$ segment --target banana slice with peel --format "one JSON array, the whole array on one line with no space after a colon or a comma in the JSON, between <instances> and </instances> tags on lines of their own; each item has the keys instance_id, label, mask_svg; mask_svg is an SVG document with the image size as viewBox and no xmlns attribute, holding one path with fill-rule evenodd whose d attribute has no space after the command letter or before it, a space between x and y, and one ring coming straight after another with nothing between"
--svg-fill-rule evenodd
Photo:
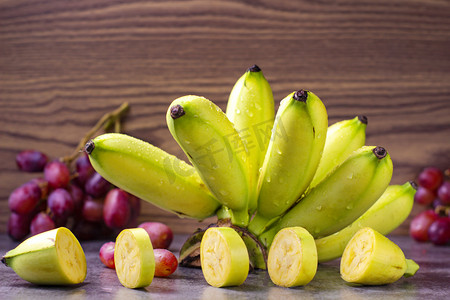
<instances>
[{"instance_id":1,"label":"banana slice with peel","mask_svg":"<svg viewBox=\"0 0 450 300\"><path fill-rule=\"evenodd\" d=\"M386 237L369 227L366 227L359 230L351 239L345 249L341 260L340 269L341 276L346 282L368 285L382 285L395 282L403 276L408 277L415 274L419 267L413 260L405 259L404 254L400 248Z\"/></svg>"},{"instance_id":2,"label":"banana slice with peel","mask_svg":"<svg viewBox=\"0 0 450 300\"><path fill-rule=\"evenodd\" d=\"M84 281L87 271L86 260L85 255L81 246L76 238L69 229L63 227L44 232L33 236L24 241L14 249L6 253L2 260L4 264L10 267L23 279L32 283L40 285L67 285L78 284Z\"/></svg>"},{"instance_id":3,"label":"banana slice with peel","mask_svg":"<svg viewBox=\"0 0 450 300\"><path fill-rule=\"evenodd\" d=\"M249 270L249 257L245 243L237 232L233 229L229 227L213 227L206 230L201 242L200 249L201 268L205 279L210 285L216 287L239 286L246 280Z\"/></svg>"},{"instance_id":4,"label":"banana slice with peel","mask_svg":"<svg viewBox=\"0 0 450 300\"><path fill-rule=\"evenodd\" d=\"M317 252L314 239L308 231L301 227L285 228L278 232L270 248L268 258L268 272L271 279L274 284L285 287L289 287L302 286L308 284L315 276L317 269L318 261Z\"/></svg>"},{"instance_id":5,"label":"banana slice with peel","mask_svg":"<svg viewBox=\"0 0 450 300\"><path fill-rule=\"evenodd\" d=\"M116 240L114 253L115 269L120 282L124 286L128 288L141 288L150 285L154 277L155 269L155 261L152 244L148 234L143 228L133 228L121 231Z\"/></svg>"}]
</instances>

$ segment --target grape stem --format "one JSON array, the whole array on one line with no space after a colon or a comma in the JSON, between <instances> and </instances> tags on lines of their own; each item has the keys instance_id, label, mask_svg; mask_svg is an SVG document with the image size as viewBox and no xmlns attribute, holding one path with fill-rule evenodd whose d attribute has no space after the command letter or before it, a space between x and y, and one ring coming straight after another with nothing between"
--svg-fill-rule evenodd
<instances>
[{"instance_id":1,"label":"grape stem","mask_svg":"<svg viewBox=\"0 0 450 300\"><path fill-rule=\"evenodd\" d=\"M106 130L113 126L115 132L120 132L121 128L121 119L129 109L129 105L128 102L124 102L121 106L114 110L110 112L103 115L97 122L85 135L81 140L71 155L61 158L61 161L69 165L81 154L83 150L85 145L93 136L96 132L102 128Z\"/></svg>"}]
</instances>

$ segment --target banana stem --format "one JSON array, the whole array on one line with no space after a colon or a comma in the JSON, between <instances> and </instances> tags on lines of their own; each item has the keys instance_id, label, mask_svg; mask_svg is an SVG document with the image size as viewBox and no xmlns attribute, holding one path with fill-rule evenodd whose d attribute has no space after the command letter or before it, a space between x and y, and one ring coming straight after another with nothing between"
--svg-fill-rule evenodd
<instances>
[{"instance_id":1,"label":"banana stem","mask_svg":"<svg viewBox=\"0 0 450 300\"><path fill-rule=\"evenodd\" d=\"M418 271L419 267L419 266L416 262L411 259L406 259L406 263L407 267L405 272L403 276L406 278L413 276Z\"/></svg>"},{"instance_id":2,"label":"banana stem","mask_svg":"<svg viewBox=\"0 0 450 300\"><path fill-rule=\"evenodd\" d=\"M97 121L97 122L85 135L81 140L71 155L61 158L61 161L69 165L82 153L82 150L87 142L91 139L96 132L103 127L107 128L113 124L116 132L120 132L121 128L120 120L123 115L128 111L129 107L128 102L123 102L121 106L114 110L110 112L103 115L101 119Z\"/></svg>"}]
</instances>

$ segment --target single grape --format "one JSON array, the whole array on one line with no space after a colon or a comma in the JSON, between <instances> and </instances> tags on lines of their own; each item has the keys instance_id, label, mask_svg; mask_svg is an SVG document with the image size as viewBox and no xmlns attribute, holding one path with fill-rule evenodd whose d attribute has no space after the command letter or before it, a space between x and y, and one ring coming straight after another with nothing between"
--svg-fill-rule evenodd
<instances>
[{"instance_id":1,"label":"single grape","mask_svg":"<svg viewBox=\"0 0 450 300\"><path fill-rule=\"evenodd\" d=\"M433 167L430 167L426 168L419 174L418 179L418 185L433 191L437 189L441 184L443 179L443 173L440 169Z\"/></svg>"},{"instance_id":2,"label":"single grape","mask_svg":"<svg viewBox=\"0 0 450 300\"><path fill-rule=\"evenodd\" d=\"M170 251L166 249L154 249L155 265L155 272L154 276L159 277L166 277L174 273L178 266L178 262L176 256Z\"/></svg>"},{"instance_id":3,"label":"single grape","mask_svg":"<svg viewBox=\"0 0 450 300\"><path fill-rule=\"evenodd\" d=\"M74 202L71 195L67 190L62 188L58 188L51 192L48 197L48 206L55 217L61 219L65 219L73 214L74 210Z\"/></svg>"},{"instance_id":4,"label":"single grape","mask_svg":"<svg viewBox=\"0 0 450 300\"><path fill-rule=\"evenodd\" d=\"M70 184L67 188L73 200L74 204L74 215L77 215L81 213L83 206L84 198L85 196L83 191L78 185L74 184Z\"/></svg>"},{"instance_id":5,"label":"single grape","mask_svg":"<svg viewBox=\"0 0 450 300\"><path fill-rule=\"evenodd\" d=\"M102 222L103 220L103 201L100 199L95 199L88 195L86 195L84 199L84 201L82 209L82 217L86 220L92 222Z\"/></svg>"},{"instance_id":6,"label":"single grape","mask_svg":"<svg viewBox=\"0 0 450 300\"><path fill-rule=\"evenodd\" d=\"M115 268L114 256L115 242L107 242L102 245L102 246L99 251L99 256L102 263L107 267L112 269L116 269Z\"/></svg>"},{"instance_id":7,"label":"single grape","mask_svg":"<svg viewBox=\"0 0 450 300\"><path fill-rule=\"evenodd\" d=\"M157 249L158 248L164 249L168 249L173 239L173 233L171 229L166 225L162 223L158 222L145 222L137 226L146 230L152 242L153 248Z\"/></svg>"},{"instance_id":8,"label":"single grape","mask_svg":"<svg viewBox=\"0 0 450 300\"><path fill-rule=\"evenodd\" d=\"M441 201L442 204L446 205L450 205L450 181L446 181L442 183L438 190L438 196Z\"/></svg>"},{"instance_id":9,"label":"single grape","mask_svg":"<svg viewBox=\"0 0 450 300\"><path fill-rule=\"evenodd\" d=\"M51 230L56 228L55 223L50 217L49 215L44 212L40 212L32 219L30 227L31 235L35 235L46 231Z\"/></svg>"},{"instance_id":10,"label":"single grape","mask_svg":"<svg viewBox=\"0 0 450 300\"><path fill-rule=\"evenodd\" d=\"M33 150L25 150L21 152L16 156L16 163L18 167L21 171L30 172L42 172L48 160L48 156L43 153L39 151Z\"/></svg>"},{"instance_id":11,"label":"single grape","mask_svg":"<svg viewBox=\"0 0 450 300\"><path fill-rule=\"evenodd\" d=\"M66 164L60 161L56 160L47 164L44 169L44 177L47 182L52 189L65 188L68 184L70 180L70 172Z\"/></svg>"},{"instance_id":12,"label":"single grape","mask_svg":"<svg viewBox=\"0 0 450 300\"><path fill-rule=\"evenodd\" d=\"M420 185L417 189L415 194L414 197L415 202L421 205L430 205L436 197L436 194L432 191L428 189L421 186Z\"/></svg>"},{"instance_id":13,"label":"single grape","mask_svg":"<svg viewBox=\"0 0 450 300\"><path fill-rule=\"evenodd\" d=\"M116 229L120 229L125 227L129 221L131 212L130 204L128 194L124 191L120 189L116 188L109 191L105 198L103 209L103 216L105 224L110 228Z\"/></svg>"},{"instance_id":14,"label":"single grape","mask_svg":"<svg viewBox=\"0 0 450 300\"><path fill-rule=\"evenodd\" d=\"M39 187L41 190L41 199L47 199L49 192L49 185L47 181L43 178L35 178L31 180L31 182L35 182Z\"/></svg>"},{"instance_id":15,"label":"single grape","mask_svg":"<svg viewBox=\"0 0 450 300\"><path fill-rule=\"evenodd\" d=\"M95 171L94 170L89 160L87 153L84 153L78 157L75 163L77 175L76 181L82 186L84 186L88 178L90 178Z\"/></svg>"},{"instance_id":16,"label":"single grape","mask_svg":"<svg viewBox=\"0 0 450 300\"><path fill-rule=\"evenodd\" d=\"M410 235L417 241L421 242L425 242L429 240L428 234L428 230L430 226L433 222L439 218L439 216L434 212L435 211L430 209L422 212L413 218L413 219L410 224Z\"/></svg>"},{"instance_id":17,"label":"single grape","mask_svg":"<svg viewBox=\"0 0 450 300\"><path fill-rule=\"evenodd\" d=\"M41 198L41 190L38 185L34 182L30 181L22 185L14 190L10 195L8 201L9 207L11 211L21 215L31 214L32 212L39 202Z\"/></svg>"},{"instance_id":18,"label":"single grape","mask_svg":"<svg viewBox=\"0 0 450 300\"><path fill-rule=\"evenodd\" d=\"M442 217L440 217L431 224L428 230L428 233L429 239L433 244L438 245L445 245L450 242L450 218L446 216Z\"/></svg>"},{"instance_id":19,"label":"single grape","mask_svg":"<svg viewBox=\"0 0 450 300\"><path fill-rule=\"evenodd\" d=\"M12 212L9 217L7 228L8 235L15 241L19 241L23 239L29 234L30 230L30 225L31 219L29 215L20 215L13 212Z\"/></svg>"},{"instance_id":20,"label":"single grape","mask_svg":"<svg viewBox=\"0 0 450 300\"><path fill-rule=\"evenodd\" d=\"M105 196L111 187L111 184L102 177L99 173L95 172L94 172L92 176L86 181L85 188L85 192L95 198L99 198Z\"/></svg>"}]
</instances>

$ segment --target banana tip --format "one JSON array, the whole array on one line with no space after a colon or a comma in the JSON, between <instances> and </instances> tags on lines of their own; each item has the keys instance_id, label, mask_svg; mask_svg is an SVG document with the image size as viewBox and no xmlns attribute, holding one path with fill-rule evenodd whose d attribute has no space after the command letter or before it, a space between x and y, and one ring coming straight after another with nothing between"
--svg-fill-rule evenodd
<instances>
[{"instance_id":1,"label":"banana tip","mask_svg":"<svg viewBox=\"0 0 450 300\"><path fill-rule=\"evenodd\" d=\"M387 150L386 152L385 148L378 146L373 149L373 152L378 159L382 159L383 158L387 155Z\"/></svg>"},{"instance_id":2,"label":"banana tip","mask_svg":"<svg viewBox=\"0 0 450 300\"><path fill-rule=\"evenodd\" d=\"M174 119L176 119L184 115L185 113L185 112L182 106L178 104L173 106L170 109L170 116Z\"/></svg>"},{"instance_id":3,"label":"banana tip","mask_svg":"<svg viewBox=\"0 0 450 300\"><path fill-rule=\"evenodd\" d=\"M85 150L88 155L90 155L94 149L95 148L95 144L94 144L93 140L89 140L86 144L85 146Z\"/></svg>"},{"instance_id":4,"label":"banana tip","mask_svg":"<svg viewBox=\"0 0 450 300\"><path fill-rule=\"evenodd\" d=\"M2 257L1 261L4 265L8 266L6 262L6 258L4 257Z\"/></svg>"},{"instance_id":5,"label":"banana tip","mask_svg":"<svg viewBox=\"0 0 450 300\"><path fill-rule=\"evenodd\" d=\"M308 92L305 90L301 89L301 90L296 91L293 96L293 98L294 100L306 102L308 96Z\"/></svg>"},{"instance_id":6,"label":"banana tip","mask_svg":"<svg viewBox=\"0 0 450 300\"><path fill-rule=\"evenodd\" d=\"M364 115L359 115L358 118L358 120L362 123L367 125L368 123L368 118Z\"/></svg>"},{"instance_id":7,"label":"banana tip","mask_svg":"<svg viewBox=\"0 0 450 300\"><path fill-rule=\"evenodd\" d=\"M260 66L257 66L256 64L254 65L249 68L248 69L249 72L259 72L262 70L258 67Z\"/></svg>"}]
</instances>

